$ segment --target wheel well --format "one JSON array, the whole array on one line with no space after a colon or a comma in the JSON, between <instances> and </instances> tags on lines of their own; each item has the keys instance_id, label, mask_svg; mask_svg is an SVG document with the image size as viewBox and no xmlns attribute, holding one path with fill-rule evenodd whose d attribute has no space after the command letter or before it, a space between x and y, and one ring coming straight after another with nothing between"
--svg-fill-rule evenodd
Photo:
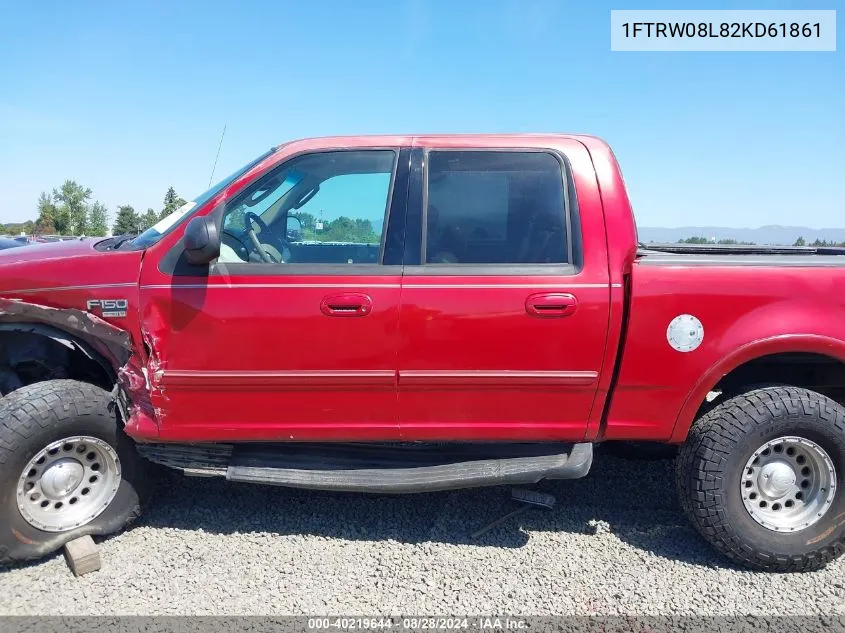
<instances>
[{"instance_id":1,"label":"wheel well","mask_svg":"<svg viewBox=\"0 0 845 633\"><path fill-rule=\"evenodd\" d=\"M760 357L741 365L725 375L713 389L701 408L706 408L711 402L742 393L756 386L771 384L780 384L805 388L822 394L845 406L845 363L836 358L814 353L781 353Z\"/></svg>"},{"instance_id":2,"label":"wheel well","mask_svg":"<svg viewBox=\"0 0 845 633\"><path fill-rule=\"evenodd\" d=\"M53 379L68 378L96 385L110 390L117 379L111 365L84 342L56 328L38 324L3 324L0 328L0 395L4 396L22 386Z\"/></svg>"}]
</instances>

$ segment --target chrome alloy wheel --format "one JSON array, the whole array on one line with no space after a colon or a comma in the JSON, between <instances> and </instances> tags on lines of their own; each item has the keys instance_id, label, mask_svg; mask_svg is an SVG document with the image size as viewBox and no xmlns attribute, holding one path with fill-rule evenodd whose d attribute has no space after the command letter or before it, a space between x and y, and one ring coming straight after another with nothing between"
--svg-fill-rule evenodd
<instances>
[{"instance_id":1,"label":"chrome alloy wheel","mask_svg":"<svg viewBox=\"0 0 845 633\"><path fill-rule=\"evenodd\" d=\"M97 438L86 436L73 436L52 443L37 453L24 469L18 481L16 497L19 510L24 519L36 528L49 532L64 532L86 524L101 514L113 500L121 482L120 462L116 452L109 444Z\"/></svg>"},{"instance_id":2,"label":"chrome alloy wheel","mask_svg":"<svg viewBox=\"0 0 845 633\"><path fill-rule=\"evenodd\" d=\"M801 437L787 436L770 441L757 449L746 464L740 485L740 490L745 508L756 522L771 530L779 532L791 532L804 529L819 521L830 508L836 492L836 473L832 461L826 451L816 443Z\"/></svg>"}]
</instances>

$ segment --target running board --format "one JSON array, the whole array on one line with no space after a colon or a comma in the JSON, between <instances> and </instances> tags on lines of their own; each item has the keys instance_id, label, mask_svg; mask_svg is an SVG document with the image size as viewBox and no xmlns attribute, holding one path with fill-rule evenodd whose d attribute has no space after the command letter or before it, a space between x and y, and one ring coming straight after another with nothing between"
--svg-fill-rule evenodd
<instances>
[{"instance_id":1,"label":"running board","mask_svg":"<svg viewBox=\"0 0 845 633\"><path fill-rule=\"evenodd\" d=\"M139 450L149 459L194 475L225 475L226 480L261 484L333 491L401 494L500 485L522 485L535 483L545 479L574 479L586 476L592 463L593 445L589 443L564 444L558 443L522 444L475 443L407 444L284 444L197 445L138 445Z\"/></svg>"},{"instance_id":2,"label":"running board","mask_svg":"<svg viewBox=\"0 0 845 633\"><path fill-rule=\"evenodd\" d=\"M302 455L284 449L271 452L252 449L236 450L226 473L227 480L333 491L387 493L400 494L508 484L532 484L544 479L574 479L586 475L592 463L592 444L569 445L567 452L559 452L564 446L542 445L547 453L522 456L482 458L488 448L478 444L476 451L455 451L443 446L428 450L412 449L397 449L380 456L376 452L385 453L385 449L362 447L328 447Z\"/></svg>"}]
</instances>

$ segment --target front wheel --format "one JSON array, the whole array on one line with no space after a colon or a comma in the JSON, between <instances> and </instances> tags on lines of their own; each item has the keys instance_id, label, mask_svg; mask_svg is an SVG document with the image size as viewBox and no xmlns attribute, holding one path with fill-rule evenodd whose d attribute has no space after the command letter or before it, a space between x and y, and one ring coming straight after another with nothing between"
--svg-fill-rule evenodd
<instances>
[{"instance_id":1,"label":"front wheel","mask_svg":"<svg viewBox=\"0 0 845 633\"><path fill-rule=\"evenodd\" d=\"M845 408L825 396L805 389L786 387L768 387L751 391L728 400L711 410L695 423L677 458L676 482L681 505L698 532L720 551L739 564L758 569L777 572L810 571L820 569L845 551L845 443Z\"/></svg>"},{"instance_id":2,"label":"front wheel","mask_svg":"<svg viewBox=\"0 0 845 633\"><path fill-rule=\"evenodd\" d=\"M106 535L120 530L138 516L149 486L146 464L137 453L133 443L122 430L109 393L96 386L71 380L51 380L22 387L0 400L0 562L5 564L39 558L58 549L71 540L86 535Z\"/></svg>"}]
</instances>

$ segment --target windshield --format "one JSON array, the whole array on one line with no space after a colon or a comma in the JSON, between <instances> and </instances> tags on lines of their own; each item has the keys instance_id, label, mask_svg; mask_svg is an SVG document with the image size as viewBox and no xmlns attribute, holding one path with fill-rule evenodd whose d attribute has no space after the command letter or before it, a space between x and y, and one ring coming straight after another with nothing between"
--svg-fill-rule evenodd
<instances>
[{"instance_id":1,"label":"windshield","mask_svg":"<svg viewBox=\"0 0 845 633\"><path fill-rule=\"evenodd\" d=\"M194 209L201 206L257 164L272 154L276 149L272 149L224 179L194 199L188 202L163 218L157 223L127 243L128 248L140 249L147 248L157 242L169 231L177 225Z\"/></svg>"}]
</instances>

